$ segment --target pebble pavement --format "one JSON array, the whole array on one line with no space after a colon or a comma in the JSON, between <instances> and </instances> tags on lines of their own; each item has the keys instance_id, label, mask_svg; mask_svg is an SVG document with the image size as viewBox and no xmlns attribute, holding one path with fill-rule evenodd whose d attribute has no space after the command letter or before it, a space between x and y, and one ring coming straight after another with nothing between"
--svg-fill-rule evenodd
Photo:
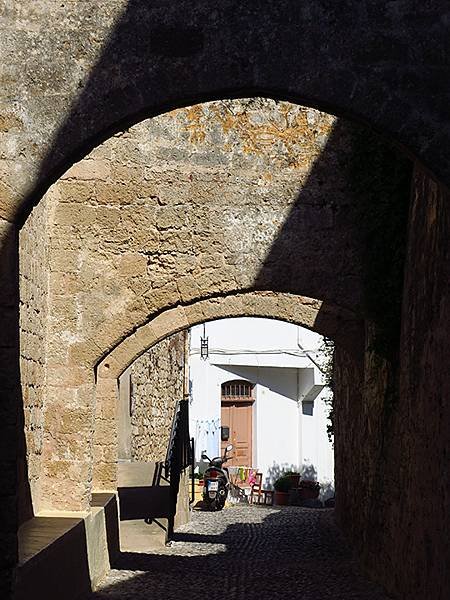
<instances>
[{"instance_id":1,"label":"pebble pavement","mask_svg":"<svg viewBox=\"0 0 450 600\"><path fill-rule=\"evenodd\" d=\"M207 600L275 600L279 599L324 600L387 600L380 587L362 577L339 531L334 525L332 509L311 509L296 507L262 507L237 505L219 512L194 512L190 523L179 529L170 545L151 554L123 553L116 568L112 570L100 589L85 600L188 600L192 598L203 598Z\"/></svg>"}]
</instances>

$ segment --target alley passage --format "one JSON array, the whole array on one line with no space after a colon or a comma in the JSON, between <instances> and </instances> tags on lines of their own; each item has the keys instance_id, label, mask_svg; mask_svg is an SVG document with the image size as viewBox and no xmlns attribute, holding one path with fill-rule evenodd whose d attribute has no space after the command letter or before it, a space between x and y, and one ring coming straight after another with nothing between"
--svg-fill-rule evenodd
<instances>
[{"instance_id":1,"label":"alley passage","mask_svg":"<svg viewBox=\"0 0 450 600\"><path fill-rule=\"evenodd\" d=\"M123 553L117 570L112 571L100 590L88 600L141 599L186 600L190 598L256 600L292 599L313 600L339 599L344 600L387 600L381 589L362 577L333 521L333 511L292 507L272 508L236 506L218 513L194 512L192 522L177 533L171 546L152 554Z\"/></svg>"}]
</instances>

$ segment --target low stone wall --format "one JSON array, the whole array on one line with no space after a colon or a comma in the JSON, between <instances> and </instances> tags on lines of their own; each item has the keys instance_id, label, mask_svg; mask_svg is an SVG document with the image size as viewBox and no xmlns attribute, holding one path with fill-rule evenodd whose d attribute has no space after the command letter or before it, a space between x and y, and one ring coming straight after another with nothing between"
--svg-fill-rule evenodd
<instances>
[{"instance_id":1,"label":"low stone wall","mask_svg":"<svg viewBox=\"0 0 450 600\"><path fill-rule=\"evenodd\" d=\"M131 455L133 460L140 461L161 461L165 460L175 410L177 402L183 398L184 360L184 348L185 332L180 332L158 343L134 362L131 368Z\"/></svg>"}]
</instances>

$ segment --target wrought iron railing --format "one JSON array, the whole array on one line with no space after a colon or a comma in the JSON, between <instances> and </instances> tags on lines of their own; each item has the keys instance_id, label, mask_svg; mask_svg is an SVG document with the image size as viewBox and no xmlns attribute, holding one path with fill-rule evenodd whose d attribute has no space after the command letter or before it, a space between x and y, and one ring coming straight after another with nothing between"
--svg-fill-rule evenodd
<instances>
[{"instance_id":1,"label":"wrought iron railing","mask_svg":"<svg viewBox=\"0 0 450 600\"><path fill-rule=\"evenodd\" d=\"M177 404L173 421L166 457L164 465L166 478L172 478L180 475L188 466L192 465L193 458L192 453L192 446L189 434L189 425L188 400L180 400Z\"/></svg>"},{"instance_id":2,"label":"wrought iron railing","mask_svg":"<svg viewBox=\"0 0 450 600\"><path fill-rule=\"evenodd\" d=\"M189 404L188 400L181 400L177 404L172 424L171 432L164 467L166 481L169 480L171 493L171 501L172 505L170 513L169 524L169 537L173 532L173 527L182 473L191 465L191 474L193 478L194 457L193 446L189 433L189 415L188 410Z\"/></svg>"}]
</instances>

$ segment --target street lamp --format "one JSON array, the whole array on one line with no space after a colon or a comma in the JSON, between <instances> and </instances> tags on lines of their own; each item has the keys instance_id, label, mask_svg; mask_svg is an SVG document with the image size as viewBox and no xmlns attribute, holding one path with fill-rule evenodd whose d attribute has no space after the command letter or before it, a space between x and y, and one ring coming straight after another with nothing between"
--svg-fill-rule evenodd
<instances>
[{"instance_id":1,"label":"street lamp","mask_svg":"<svg viewBox=\"0 0 450 600\"><path fill-rule=\"evenodd\" d=\"M200 356L202 360L207 360L209 355L208 341L208 337L206 335L206 328L204 323L203 326L203 336L201 336L200 343L201 341L200 350Z\"/></svg>"}]
</instances>

